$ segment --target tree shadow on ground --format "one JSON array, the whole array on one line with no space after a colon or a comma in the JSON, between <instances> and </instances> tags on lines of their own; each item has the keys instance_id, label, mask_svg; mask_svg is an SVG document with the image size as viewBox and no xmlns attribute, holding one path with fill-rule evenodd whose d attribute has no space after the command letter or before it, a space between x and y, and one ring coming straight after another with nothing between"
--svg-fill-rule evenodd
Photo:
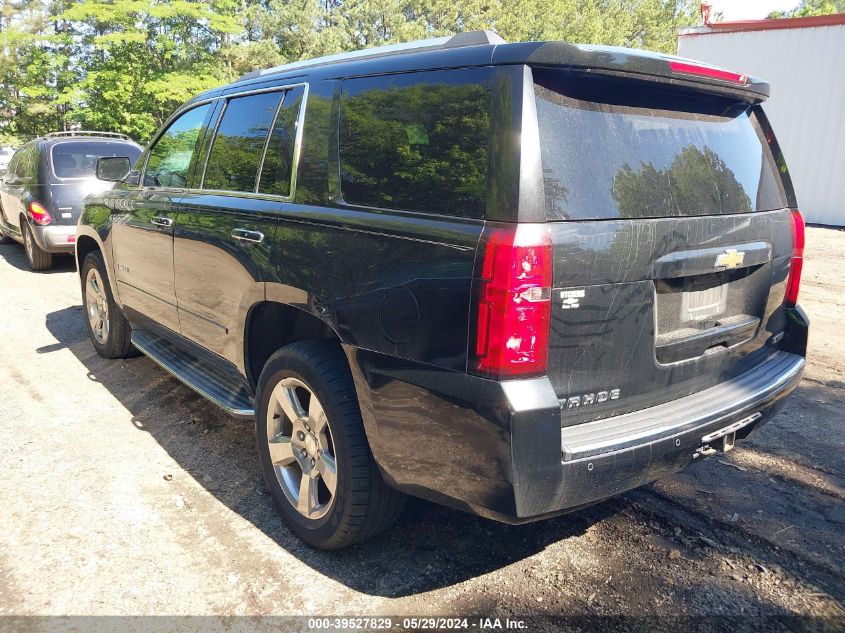
<instances>
[{"instance_id":1,"label":"tree shadow on ground","mask_svg":"<svg viewBox=\"0 0 845 633\"><path fill-rule=\"evenodd\" d=\"M373 539L341 551L323 552L307 547L289 532L277 514L265 489L257 464L252 423L231 418L144 357L112 362L97 355L89 342L81 306L73 306L48 314L45 323L58 343L40 348L38 353L47 353L67 347L87 369L89 378L102 384L132 414L135 427L152 435L171 457L222 503L251 522L266 535L318 571L360 592L394 598L448 586L509 565L543 550L548 544L583 533L593 524L618 511L624 501L611 501L574 514L522 526L509 526L412 498L395 527Z\"/></svg>"}]
</instances>

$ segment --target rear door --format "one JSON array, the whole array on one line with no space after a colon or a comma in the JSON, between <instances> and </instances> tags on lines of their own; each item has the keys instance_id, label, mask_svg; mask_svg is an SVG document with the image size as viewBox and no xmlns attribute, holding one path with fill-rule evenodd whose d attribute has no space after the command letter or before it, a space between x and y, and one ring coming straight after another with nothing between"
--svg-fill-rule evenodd
<instances>
[{"instance_id":1,"label":"rear door","mask_svg":"<svg viewBox=\"0 0 845 633\"><path fill-rule=\"evenodd\" d=\"M772 136L760 109L736 98L680 91L655 83L623 81L535 68L534 77L547 217L550 223L555 259L549 374L564 409L564 425L647 407L704 389L748 370L774 350L785 325L782 303L792 247L791 222L787 193L766 135Z\"/></svg>"},{"instance_id":2,"label":"rear door","mask_svg":"<svg viewBox=\"0 0 845 633\"><path fill-rule=\"evenodd\" d=\"M122 303L135 319L150 319L178 333L179 327L173 272L173 223L178 203L189 185L202 133L212 110L212 104L206 103L184 112L168 126L149 149L141 187L113 193L115 197L125 198L112 205L113 254L116 278Z\"/></svg>"},{"instance_id":3,"label":"rear door","mask_svg":"<svg viewBox=\"0 0 845 633\"><path fill-rule=\"evenodd\" d=\"M181 203L175 225L174 257L176 290L182 334L237 366L242 362L243 321L250 304L265 297L263 288L278 214L292 197L297 124L304 103L305 85L297 85L275 90L233 97L224 101L214 134L210 135L204 176L197 187L186 193Z\"/></svg>"}]
</instances>

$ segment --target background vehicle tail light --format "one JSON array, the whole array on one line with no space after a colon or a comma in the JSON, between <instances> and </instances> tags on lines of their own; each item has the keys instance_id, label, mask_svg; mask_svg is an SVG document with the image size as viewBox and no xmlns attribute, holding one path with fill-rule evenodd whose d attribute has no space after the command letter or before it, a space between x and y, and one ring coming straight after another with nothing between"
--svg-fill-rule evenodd
<instances>
[{"instance_id":1,"label":"background vehicle tail light","mask_svg":"<svg viewBox=\"0 0 845 633\"><path fill-rule=\"evenodd\" d=\"M544 374L547 368L551 304L552 268L552 245L548 227L544 224L488 225L482 240L484 251L481 273L476 280L477 314L475 348L475 369L480 373L496 378L519 377Z\"/></svg>"},{"instance_id":2,"label":"background vehicle tail light","mask_svg":"<svg viewBox=\"0 0 845 633\"><path fill-rule=\"evenodd\" d=\"M34 201L29 203L29 213L35 222L40 225L49 225L52 220L51 216L44 206L37 202Z\"/></svg>"},{"instance_id":3,"label":"background vehicle tail light","mask_svg":"<svg viewBox=\"0 0 845 633\"><path fill-rule=\"evenodd\" d=\"M792 255L789 274L787 280L784 302L787 306L794 306L797 304L803 263L803 256L805 244L805 224L804 219L799 210L792 210L792 219L793 253Z\"/></svg>"}]
</instances>

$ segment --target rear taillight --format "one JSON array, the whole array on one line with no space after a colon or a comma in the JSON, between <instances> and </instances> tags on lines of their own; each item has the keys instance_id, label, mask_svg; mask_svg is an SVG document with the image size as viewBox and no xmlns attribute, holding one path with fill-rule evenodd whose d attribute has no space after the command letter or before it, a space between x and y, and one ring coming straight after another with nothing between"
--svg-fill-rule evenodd
<instances>
[{"instance_id":1,"label":"rear taillight","mask_svg":"<svg viewBox=\"0 0 845 633\"><path fill-rule=\"evenodd\" d=\"M49 225L52 220L51 216L44 206L37 202L34 201L29 203L29 212L35 223L41 225Z\"/></svg>"},{"instance_id":2,"label":"rear taillight","mask_svg":"<svg viewBox=\"0 0 845 633\"><path fill-rule=\"evenodd\" d=\"M477 312L474 363L477 372L496 378L521 377L544 374L547 368L552 278L552 248L549 230L546 224L488 225L482 240L484 251L481 273L476 280Z\"/></svg>"},{"instance_id":3,"label":"rear taillight","mask_svg":"<svg viewBox=\"0 0 845 633\"><path fill-rule=\"evenodd\" d=\"M669 68L674 73L691 75L710 78L740 84L746 84L748 79L747 75L738 73L715 67L687 62L677 61L668 61Z\"/></svg>"},{"instance_id":4,"label":"rear taillight","mask_svg":"<svg viewBox=\"0 0 845 633\"><path fill-rule=\"evenodd\" d=\"M792 224L793 252L786 287L784 302L787 306L793 306L797 305L803 262L803 256L805 244L805 223L802 214L797 210L792 210Z\"/></svg>"}]
</instances>

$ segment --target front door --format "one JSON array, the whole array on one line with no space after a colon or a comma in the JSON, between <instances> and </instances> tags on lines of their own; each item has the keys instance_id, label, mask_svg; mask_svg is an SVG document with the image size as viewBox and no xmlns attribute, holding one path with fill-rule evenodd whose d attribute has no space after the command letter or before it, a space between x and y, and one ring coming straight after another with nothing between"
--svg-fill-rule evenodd
<instances>
[{"instance_id":1,"label":"front door","mask_svg":"<svg viewBox=\"0 0 845 633\"><path fill-rule=\"evenodd\" d=\"M297 121L305 90L301 86L230 98L226 102L209 149L206 169L200 187L188 192L181 202L175 225L174 256L176 290L182 334L239 367L242 363L243 325L249 306L263 299L265 277L278 213L290 195Z\"/></svg>"},{"instance_id":2,"label":"front door","mask_svg":"<svg viewBox=\"0 0 845 633\"><path fill-rule=\"evenodd\" d=\"M204 104L183 113L159 136L149 151L141 185L130 190L114 191L116 205L111 203L115 272L120 299L130 319L137 325L148 319L179 333L179 325L173 271L173 226L178 203L190 185L190 178L195 163L201 133L211 112L211 104ZM118 203L118 198L127 198Z\"/></svg>"}]
</instances>

